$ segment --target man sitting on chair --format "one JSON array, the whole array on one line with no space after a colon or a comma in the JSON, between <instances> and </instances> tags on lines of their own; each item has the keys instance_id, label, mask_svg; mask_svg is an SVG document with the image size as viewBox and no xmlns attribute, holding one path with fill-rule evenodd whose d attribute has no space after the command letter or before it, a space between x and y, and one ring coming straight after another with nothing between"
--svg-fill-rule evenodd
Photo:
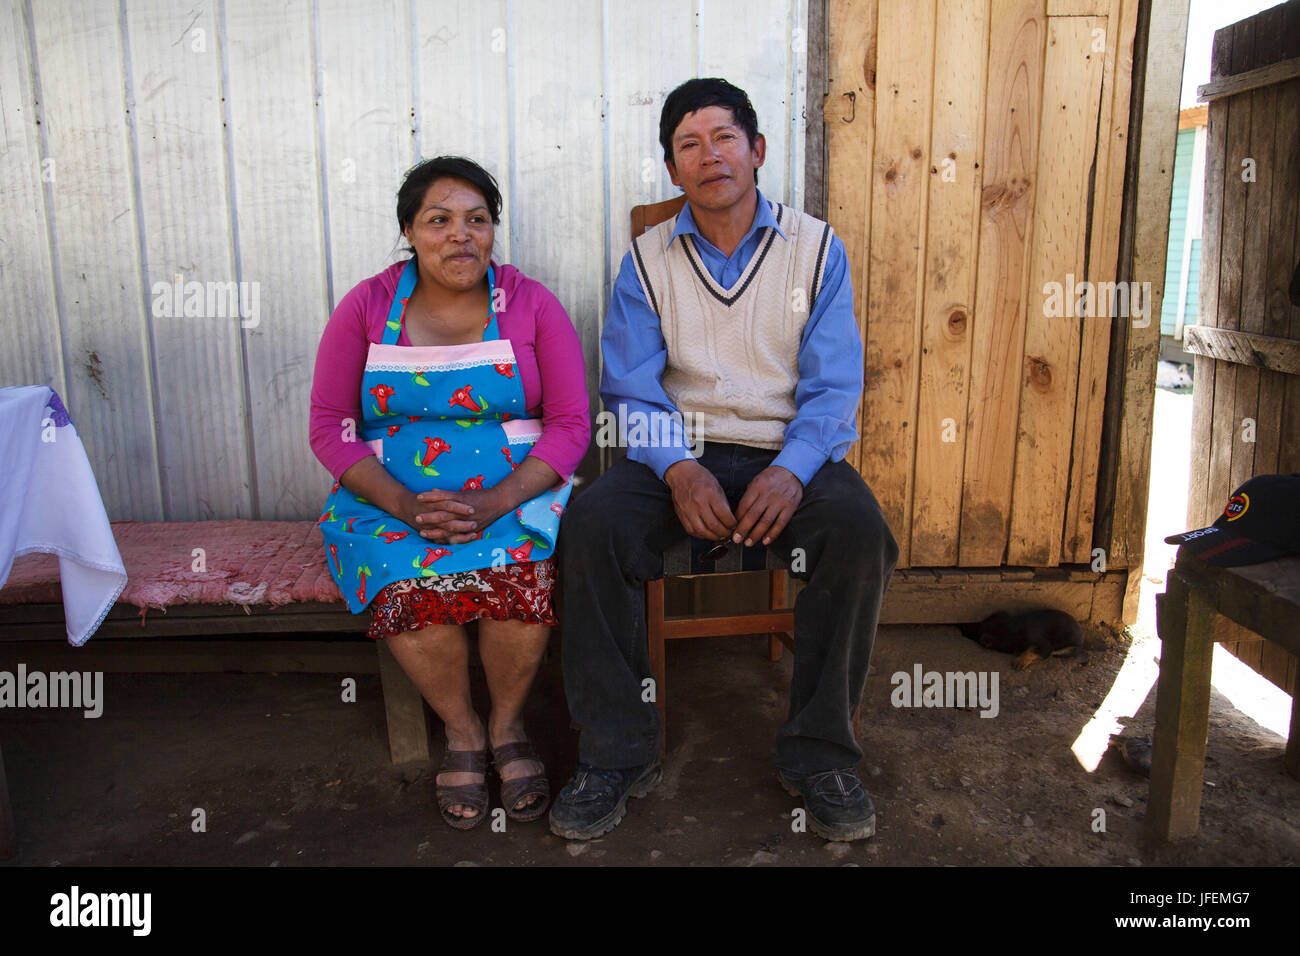
<instances>
[{"instance_id":1,"label":"man sitting on chair","mask_svg":"<svg viewBox=\"0 0 1300 956\"><path fill-rule=\"evenodd\" d=\"M672 423L671 441L638 445L572 502L561 533L564 679L571 713L581 726L579 766L550 811L551 830L568 839L592 839L613 829L623 817L628 797L647 794L660 779L658 711L642 694L649 668L643 585L663 575L662 548L682 536L768 546L807 584L795 604L794 668L788 719L778 732L775 759L782 785L803 798L813 830L831 840L865 839L874 833L874 808L854 769L862 756L852 722L868 669L881 601L899 551L872 492L843 457L857 437L854 420L863 385L863 363L844 246L825 222L765 199L757 190L757 169L764 163L765 143L747 94L723 79L692 79L669 94L661 114L660 137L670 177L689 201L677 217L647 231L623 258L602 334L602 397L616 416ZM701 421L704 450L694 459L680 421Z\"/></svg>"}]
</instances>

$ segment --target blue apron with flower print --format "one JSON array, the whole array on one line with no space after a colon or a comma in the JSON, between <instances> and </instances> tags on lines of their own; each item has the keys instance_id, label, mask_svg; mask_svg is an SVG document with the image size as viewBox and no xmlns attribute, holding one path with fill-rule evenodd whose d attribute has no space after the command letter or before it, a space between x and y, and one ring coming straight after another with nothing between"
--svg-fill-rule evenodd
<instances>
[{"instance_id":1,"label":"blue apron with flower print","mask_svg":"<svg viewBox=\"0 0 1300 956\"><path fill-rule=\"evenodd\" d=\"M524 393L510 340L499 338L496 314L490 309L481 343L421 347L397 345L406 305L417 281L416 260L410 259L404 269L388 315L382 343L370 345L362 381L360 435L391 475L412 491L485 489L494 486L518 466L541 435L541 421L526 417ZM326 546L329 569L353 614L361 613L384 587L395 581L539 560L553 555L561 515L572 489L567 475L556 485L494 522L475 540L459 544L438 544L420 537L417 530L335 483L319 521ZM490 302L495 290L495 273L488 267Z\"/></svg>"}]
</instances>

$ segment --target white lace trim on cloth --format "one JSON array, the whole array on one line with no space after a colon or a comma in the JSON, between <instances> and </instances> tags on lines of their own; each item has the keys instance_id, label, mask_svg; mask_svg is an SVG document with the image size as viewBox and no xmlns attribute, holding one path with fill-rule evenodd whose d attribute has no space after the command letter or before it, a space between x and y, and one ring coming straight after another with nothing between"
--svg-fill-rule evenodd
<instances>
[{"instance_id":1,"label":"white lace trim on cloth","mask_svg":"<svg viewBox=\"0 0 1300 956\"><path fill-rule=\"evenodd\" d=\"M531 444L536 442L541 436L543 429L542 423L536 419L512 419L502 422L501 426L506 436L508 443L512 445L521 444Z\"/></svg>"},{"instance_id":2,"label":"white lace trim on cloth","mask_svg":"<svg viewBox=\"0 0 1300 956\"><path fill-rule=\"evenodd\" d=\"M512 357L504 355L504 361L494 362L491 357L478 359L469 359L431 364L412 362L367 362L365 372L397 372L413 374L422 374L426 372L442 372L510 363Z\"/></svg>"}]
</instances>

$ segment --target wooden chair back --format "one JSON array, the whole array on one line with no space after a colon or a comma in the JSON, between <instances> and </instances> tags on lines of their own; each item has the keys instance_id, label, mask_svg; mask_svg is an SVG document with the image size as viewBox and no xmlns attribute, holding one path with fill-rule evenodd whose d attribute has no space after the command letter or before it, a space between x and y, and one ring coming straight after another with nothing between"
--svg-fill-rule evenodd
<instances>
[{"instance_id":1,"label":"wooden chair back","mask_svg":"<svg viewBox=\"0 0 1300 956\"><path fill-rule=\"evenodd\" d=\"M657 203L634 206L631 212L631 238L635 239L644 233L648 229L665 221L677 215L686 203L685 195Z\"/></svg>"}]
</instances>

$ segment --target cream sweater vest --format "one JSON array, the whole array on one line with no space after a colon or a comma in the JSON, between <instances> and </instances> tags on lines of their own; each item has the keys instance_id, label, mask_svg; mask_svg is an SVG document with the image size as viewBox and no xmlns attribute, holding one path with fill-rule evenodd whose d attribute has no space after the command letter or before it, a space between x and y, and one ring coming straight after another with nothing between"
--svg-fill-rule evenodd
<instances>
[{"instance_id":1,"label":"cream sweater vest","mask_svg":"<svg viewBox=\"0 0 1300 956\"><path fill-rule=\"evenodd\" d=\"M676 218L657 225L632 242L633 258L647 301L659 317L668 352L662 387L681 413L696 413L705 442L726 442L776 450L783 446L785 430L796 414L795 389L799 379L798 352L804 328L819 293L832 233L829 224L773 201L772 208L785 237L769 227L743 273L730 290L721 288L702 264L691 235L685 233L669 245Z\"/></svg>"}]
</instances>

